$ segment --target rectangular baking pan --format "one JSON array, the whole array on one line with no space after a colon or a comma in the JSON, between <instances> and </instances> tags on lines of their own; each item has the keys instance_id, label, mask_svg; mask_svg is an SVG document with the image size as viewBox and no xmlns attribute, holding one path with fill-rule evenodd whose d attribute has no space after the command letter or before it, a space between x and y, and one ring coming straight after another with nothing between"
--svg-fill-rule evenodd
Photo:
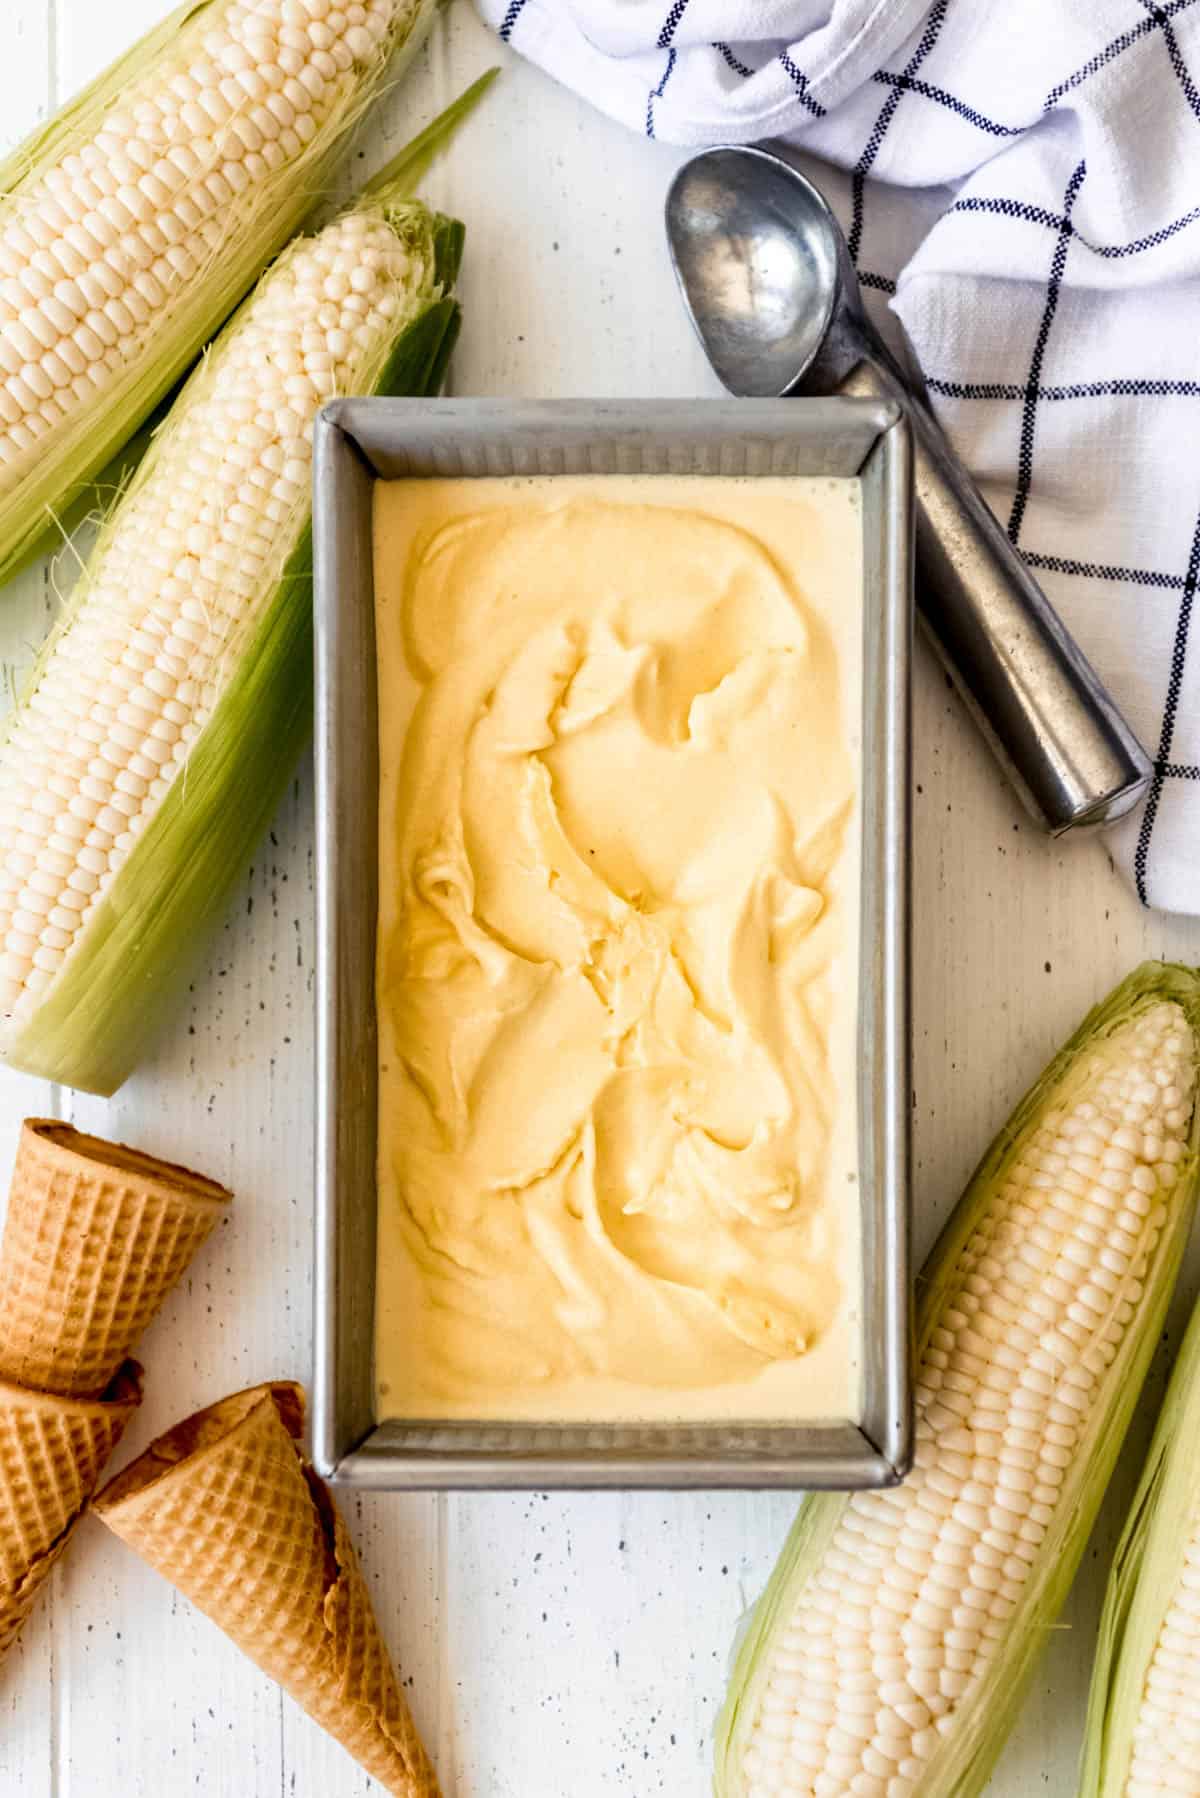
<instances>
[{"instance_id":1,"label":"rectangular baking pan","mask_svg":"<svg viewBox=\"0 0 1200 1798\"><path fill-rule=\"evenodd\" d=\"M334 401L317 419L314 447L314 547L316 651L317 1037L313 1459L323 1476L359 1488L880 1487L898 1482L911 1459L909 1204L909 813L912 476L907 428L895 407L866 400L527 401L363 399ZM376 1230L376 1069L377 747L371 499L374 478L631 473L861 476L865 551L861 923L858 1085L864 1329L863 1424L564 1424L375 1421L373 1372Z\"/></svg>"}]
</instances>

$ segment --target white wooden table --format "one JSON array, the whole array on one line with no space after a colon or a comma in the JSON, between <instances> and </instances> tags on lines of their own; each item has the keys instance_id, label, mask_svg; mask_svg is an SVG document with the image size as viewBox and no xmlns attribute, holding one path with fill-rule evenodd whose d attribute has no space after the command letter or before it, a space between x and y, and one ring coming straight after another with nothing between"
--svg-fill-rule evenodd
<instances>
[{"instance_id":1,"label":"white wooden table","mask_svg":"<svg viewBox=\"0 0 1200 1798\"><path fill-rule=\"evenodd\" d=\"M381 1617L450 1798L697 1798L708 1790L709 1739L736 1619L765 1579L795 1506L785 1495L377 1496L348 1506ZM49 1112L202 1168L236 1189L235 1211L144 1344L148 1395L123 1457L194 1407L272 1374L309 1378L311 1277L312 845L309 769L304 768L230 911L184 1015L137 1077L109 1103L0 1073L0 1160L7 1167L22 1115ZM506 62L504 80L425 190L467 220L466 326L453 373L453 390L466 394L683 396L716 390L680 313L662 241L661 201L676 155L623 134L505 54L459 4L364 143L363 174L494 59ZM1056 848L1032 831L1000 784L927 654L920 654L916 691L915 1090L918 1249L923 1251L997 1123L1088 1004L1145 954L1200 959L1200 924L1143 913L1095 841ZM88 1522L0 1679L0 1793L5 1798L332 1798L378 1790L207 1622L98 1525ZM1070 1793L1105 1563L1147 1432L1144 1416L993 1791L1008 1798ZM5 0L0 9L0 139L14 141L165 11L170 0ZM38 567L0 602L0 660L26 665L56 608L53 577ZM1173 1319L1195 1289L1200 1260L1194 1255Z\"/></svg>"}]
</instances>

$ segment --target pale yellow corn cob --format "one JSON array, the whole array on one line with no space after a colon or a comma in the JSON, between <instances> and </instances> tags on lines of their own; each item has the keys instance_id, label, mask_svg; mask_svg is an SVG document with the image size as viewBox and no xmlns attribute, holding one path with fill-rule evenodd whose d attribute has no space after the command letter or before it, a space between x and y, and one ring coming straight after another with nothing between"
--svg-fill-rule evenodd
<instances>
[{"instance_id":1,"label":"pale yellow corn cob","mask_svg":"<svg viewBox=\"0 0 1200 1798\"><path fill-rule=\"evenodd\" d=\"M1157 1798L1164 1793L1186 1794L1188 1798L1200 1798L1200 1492L1187 1520L1181 1567L1168 1598L1146 1676L1142 1701L1131 1733L1132 1750L1125 1792L1128 1798ZM1192 1453L1200 1453L1200 1445L1192 1443Z\"/></svg>"},{"instance_id":2,"label":"pale yellow corn cob","mask_svg":"<svg viewBox=\"0 0 1200 1798\"><path fill-rule=\"evenodd\" d=\"M1034 1655L1067 1589L1152 1351L1194 1204L1192 1137L1197 1089L1197 981L1183 970L1142 970L1088 1025L1003 1133L960 1208L927 1278L918 1370L915 1468L899 1489L809 1500L741 1651L719 1732L717 1789L729 1798L965 1798L981 1789L1011 1720Z\"/></svg>"},{"instance_id":3,"label":"pale yellow corn cob","mask_svg":"<svg viewBox=\"0 0 1200 1798\"><path fill-rule=\"evenodd\" d=\"M451 291L461 250L462 228L403 198L412 179L486 87L487 76L427 129L357 203L314 237L297 240L268 272L188 383L97 543L72 602L0 737L0 1054L35 1072L97 1090L111 1091L134 1063L164 993L186 965L204 915L218 905L286 781L307 724L311 691L310 475L313 422L321 403L341 393L436 391L459 321Z\"/></svg>"},{"instance_id":4,"label":"pale yellow corn cob","mask_svg":"<svg viewBox=\"0 0 1200 1798\"><path fill-rule=\"evenodd\" d=\"M1160 1798L1161 1793L1200 1798L1200 1309L1197 1305L1176 1363L1145 1467L1114 1561L1102 1619L1088 1715L1079 1798Z\"/></svg>"},{"instance_id":5,"label":"pale yellow corn cob","mask_svg":"<svg viewBox=\"0 0 1200 1798\"><path fill-rule=\"evenodd\" d=\"M331 153L368 98L393 50L431 10L431 0L204 0L181 11L0 170L0 579L26 553L55 510L135 428L321 193Z\"/></svg>"},{"instance_id":6,"label":"pale yellow corn cob","mask_svg":"<svg viewBox=\"0 0 1200 1798\"><path fill-rule=\"evenodd\" d=\"M0 749L0 1008L17 1030L61 966L158 803L182 770L221 690L222 670L234 664L280 572L278 543L294 538L285 526L309 505L312 418L323 400L357 388L361 364L376 353L411 295L414 309L426 302L429 271L418 269L410 287L409 250L383 217L350 214L285 258L217 353L220 361L172 426L155 479L132 492L87 580L87 592Z\"/></svg>"}]
</instances>

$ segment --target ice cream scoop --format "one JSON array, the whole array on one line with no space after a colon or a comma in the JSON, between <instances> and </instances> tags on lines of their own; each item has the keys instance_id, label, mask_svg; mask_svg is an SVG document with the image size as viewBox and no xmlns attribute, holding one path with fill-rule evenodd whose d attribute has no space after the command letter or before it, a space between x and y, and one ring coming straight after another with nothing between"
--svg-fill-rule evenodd
<instances>
[{"instance_id":1,"label":"ice cream scoop","mask_svg":"<svg viewBox=\"0 0 1200 1798\"><path fill-rule=\"evenodd\" d=\"M888 398L903 405L913 430L916 501L917 603L927 629L961 694L1030 812L1053 834L1114 821L1141 799L1152 771L1148 756L955 454L929 408L865 316L844 235L825 199L789 158L786 146L768 145L714 147L687 161L673 180L666 206L667 230L675 271L694 326L721 381L732 393L754 397L836 393Z\"/></svg>"}]
</instances>

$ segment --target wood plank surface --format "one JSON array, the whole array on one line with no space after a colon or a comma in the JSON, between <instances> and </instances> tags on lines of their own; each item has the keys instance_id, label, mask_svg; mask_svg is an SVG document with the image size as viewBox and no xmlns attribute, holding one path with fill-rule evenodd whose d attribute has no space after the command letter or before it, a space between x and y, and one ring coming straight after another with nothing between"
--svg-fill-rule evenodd
<instances>
[{"instance_id":1,"label":"wood plank surface","mask_svg":"<svg viewBox=\"0 0 1200 1798\"><path fill-rule=\"evenodd\" d=\"M347 1506L386 1629L450 1798L695 1798L709 1790L709 1734L738 1617L766 1578L795 1506L779 1494L373 1497ZM269 1374L309 1376L311 1295L312 879L311 784L305 765L230 910L184 1014L133 1081L107 1104L0 1072L0 1163L8 1164L22 1114L50 1112L198 1166L236 1187L236 1208L144 1344L148 1395L123 1457L192 1407ZM412 75L379 111L348 168L363 176L488 64L503 61L505 78L426 186L429 197L467 220L466 326L451 381L458 394L682 396L716 391L676 299L661 230L661 201L677 155L622 133L510 57L459 4L440 20ZM1142 912L1097 841L1052 845L1032 830L1002 786L924 650L916 678L915 960L917 1237L923 1251L996 1125L1088 1004L1147 953L1200 960L1200 924ZM99 1526L89 1522L0 1679L0 1792L7 1798L330 1798L378 1790L208 1623ZM1147 1432L1140 1419L1078 1584L992 1790L999 1798L1070 1793L1104 1567ZM0 138L12 141L167 8L163 0L6 0L0 25ZM27 666L55 607L56 578L43 564L2 595L0 663ZM1170 1333L1200 1274L1194 1251Z\"/></svg>"}]
</instances>

